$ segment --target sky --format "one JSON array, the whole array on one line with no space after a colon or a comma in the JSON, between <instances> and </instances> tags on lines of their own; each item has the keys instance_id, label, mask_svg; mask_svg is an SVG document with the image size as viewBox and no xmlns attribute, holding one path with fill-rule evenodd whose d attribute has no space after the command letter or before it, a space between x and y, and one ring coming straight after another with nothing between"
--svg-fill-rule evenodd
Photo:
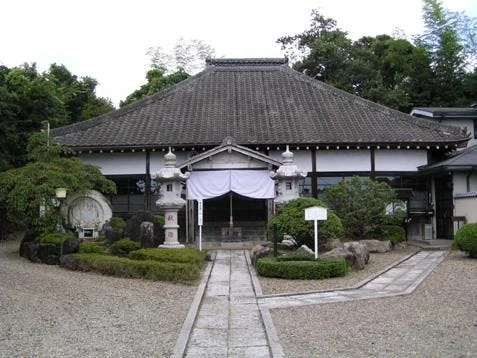
<instances>
[{"instance_id":1,"label":"sky","mask_svg":"<svg viewBox=\"0 0 477 358\"><path fill-rule=\"evenodd\" d=\"M352 40L366 35L393 34L397 29L409 36L422 33L422 2L418 0L286 0L179 0L171 1L149 0L2 0L0 28L0 63L8 67L35 62L39 71L46 71L51 63L64 64L69 71L78 76L89 76L98 80L97 95L111 99L114 105L145 83L145 75L150 65L150 58L146 53L150 47L159 46L169 52L180 37L186 40L199 39L213 48L217 57L283 57L284 53L276 42L279 37L298 34L309 28L311 9L319 9L323 15L335 19L341 29L347 31ZM470 16L477 16L477 0L443 0L444 7L453 10L464 11Z\"/></svg>"}]
</instances>

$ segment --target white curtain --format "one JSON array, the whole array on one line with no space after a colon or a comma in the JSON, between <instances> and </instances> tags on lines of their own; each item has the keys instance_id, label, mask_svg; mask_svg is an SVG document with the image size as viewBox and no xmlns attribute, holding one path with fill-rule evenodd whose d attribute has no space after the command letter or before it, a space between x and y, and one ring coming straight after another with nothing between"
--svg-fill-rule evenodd
<instances>
[{"instance_id":1,"label":"white curtain","mask_svg":"<svg viewBox=\"0 0 477 358\"><path fill-rule=\"evenodd\" d=\"M267 199L275 197L275 185L273 180L271 179L267 170L220 170L216 171L203 171L191 172L187 184L187 200L207 199L219 196L231 191L247 197L259 199Z\"/></svg>"}]
</instances>

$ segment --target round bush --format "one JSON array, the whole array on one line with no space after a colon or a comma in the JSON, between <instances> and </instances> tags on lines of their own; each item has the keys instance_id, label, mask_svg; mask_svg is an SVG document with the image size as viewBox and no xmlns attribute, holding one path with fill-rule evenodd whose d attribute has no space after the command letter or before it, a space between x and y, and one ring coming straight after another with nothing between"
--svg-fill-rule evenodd
<instances>
[{"instance_id":1,"label":"round bush","mask_svg":"<svg viewBox=\"0 0 477 358\"><path fill-rule=\"evenodd\" d=\"M456 232L454 240L456 245L458 249L467 253L470 257L477 258L477 223L470 223L463 226Z\"/></svg>"},{"instance_id":2,"label":"round bush","mask_svg":"<svg viewBox=\"0 0 477 358\"><path fill-rule=\"evenodd\" d=\"M133 251L137 250L141 248L141 244L126 238L124 239L119 240L112 245L111 244L110 250L113 255L124 256L128 256L129 253Z\"/></svg>"},{"instance_id":3,"label":"round bush","mask_svg":"<svg viewBox=\"0 0 477 358\"><path fill-rule=\"evenodd\" d=\"M382 234L382 239L391 241L392 244L395 245L406 240L406 232L404 228L400 226L394 225L386 225L381 228Z\"/></svg>"},{"instance_id":4,"label":"round bush","mask_svg":"<svg viewBox=\"0 0 477 358\"><path fill-rule=\"evenodd\" d=\"M304 215L304 209L309 207L316 206L326 207L320 200L312 198L299 198L286 203L273 217L269 223L271 229L274 225L280 238L285 234L292 235L300 246L304 244L310 247L314 247L314 225L313 221L306 221ZM319 221L319 246L325 245L328 241L341 238L343 231L343 227L340 219L333 211L328 209L327 216L327 221Z\"/></svg>"}]
</instances>

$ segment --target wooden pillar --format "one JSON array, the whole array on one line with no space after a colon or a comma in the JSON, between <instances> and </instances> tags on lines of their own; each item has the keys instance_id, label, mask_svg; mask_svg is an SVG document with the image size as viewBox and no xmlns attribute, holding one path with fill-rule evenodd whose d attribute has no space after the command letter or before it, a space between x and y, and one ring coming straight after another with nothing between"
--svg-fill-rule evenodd
<instances>
[{"instance_id":1,"label":"wooden pillar","mask_svg":"<svg viewBox=\"0 0 477 358\"><path fill-rule=\"evenodd\" d=\"M313 199L318 197L318 180L317 175L316 154L316 148L311 148L311 160L312 164L311 183L311 191Z\"/></svg>"}]
</instances>

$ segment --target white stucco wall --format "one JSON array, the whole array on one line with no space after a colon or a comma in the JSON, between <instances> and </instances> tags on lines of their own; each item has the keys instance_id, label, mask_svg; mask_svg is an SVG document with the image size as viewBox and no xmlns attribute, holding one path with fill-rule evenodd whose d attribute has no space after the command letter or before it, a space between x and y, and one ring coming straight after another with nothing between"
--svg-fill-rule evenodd
<instances>
[{"instance_id":1,"label":"white stucco wall","mask_svg":"<svg viewBox=\"0 0 477 358\"><path fill-rule=\"evenodd\" d=\"M94 165L99 167L101 171L104 175L142 174L146 172L146 154L143 152L131 153L133 152L123 153L84 153L79 156L85 163Z\"/></svg>"},{"instance_id":2,"label":"white stucco wall","mask_svg":"<svg viewBox=\"0 0 477 358\"><path fill-rule=\"evenodd\" d=\"M469 178L469 190L467 190L467 179L469 175L469 173L461 172L463 173L458 173L454 172L453 175L453 192L454 196L457 194L469 192L477 192L477 173L472 173L470 177Z\"/></svg>"},{"instance_id":3,"label":"white stucco wall","mask_svg":"<svg viewBox=\"0 0 477 358\"><path fill-rule=\"evenodd\" d=\"M151 173L155 173L161 169L164 165L164 155L167 154L167 151L161 151L159 152L151 152L150 155L150 171ZM188 156L191 154L187 151L176 151L172 152L176 155L176 162L178 166L180 164L185 161L190 158Z\"/></svg>"},{"instance_id":4,"label":"white stucco wall","mask_svg":"<svg viewBox=\"0 0 477 358\"><path fill-rule=\"evenodd\" d=\"M316 154L317 154L316 164L317 172L343 172L366 171L371 171L371 155L369 150L342 150L324 151L318 150Z\"/></svg>"},{"instance_id":5,"label":"white stucco wall","mask_svg":"<svg viewBox=\"0 0 477 358\"><path fill-rule=\"evenodd\" d=\"M294 155L294 161L298 168L305 172L312 172L312 155L310 150L294 150L291 147L290 150ZM282 153L285 151L269 150L269 156L278 161L282 161Z\"/></svg>"},{"instance_id":6,"label":"white stucco wall","mask_svg":"<svg viewBox=\"0 0 477 358\"><path fill-rule=\"evenodd\" d=\"M375 150L375 171L417 171L417 167L427 164L427 150L407 150L403 149L399 150L388 150L385 149L381 150Z\"/></svg>"}]
</instances>

